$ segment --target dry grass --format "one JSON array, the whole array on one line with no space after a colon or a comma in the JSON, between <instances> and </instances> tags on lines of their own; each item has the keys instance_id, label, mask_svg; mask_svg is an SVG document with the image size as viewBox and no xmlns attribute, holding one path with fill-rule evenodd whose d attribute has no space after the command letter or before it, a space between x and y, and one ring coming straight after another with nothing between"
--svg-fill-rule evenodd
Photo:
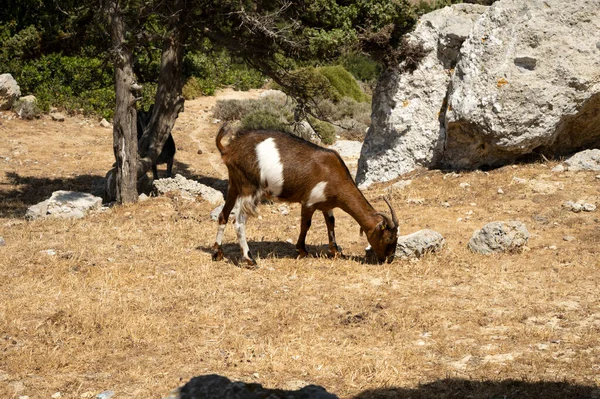
<instances>
[{"instance_id":1,"label":"dry grass","mask_svg":"<svg viewBox=\"0 0 600 399\"><path fill-rule=\"evenodd\" d=\"M294 204L286 217L276 211L278 204L261 207L262 218L249 222L248 235L261 267L253 271L234 266L239 253L231 226L225 235L227 262L212 262L206 248L213 242L217 226L208 218L212 206L168 196L92 215L82 220L44 220L27 222L22 219L27 206L47 198L54 189L87 190L112 164L111 130L81 126L81 120L70 119L61 124L46 119L26 122L2 119L0 150L0 231L7 244L0 248L0 398L48 398L57 391L65 398L87 398L109 388L120 398L159 398L194 376L214 373L275 388L295 389L306 383L318 384L343 398L539 397L550 398L598 397L600 377L599 212L575 214L561 208L562 201L583 199L600 206L600 182L593 173L550 173L551 164L531 164L457 175L434 172L414 173L411 186L392 195L404 235L427 227L443 233L448 243L444 251L415 262L398 260L386 265L364 264L362 256L366 240L358 235L358 225L348 216L338 211L338 239L348 257L334 260L317 255L326 245L325 223L316 216L308 239L315 257L297 261L292 243L298 234L299 210ZM216 130L207 110L215 100L204 98L188 102L174 133L178 148L176 170L188 177L221 184L226 175L211 144ZM490 221L512 219L524 221L532 235L528 250L521 254L486 256L471 254L465 246L473 231ZM513 177L542 180L561 189L547 191L514 182ZM377 208L386 209L379 197L383 186L365 192ZM53 248L55 256L43 252Z\"/></svg>"}]
</instances>

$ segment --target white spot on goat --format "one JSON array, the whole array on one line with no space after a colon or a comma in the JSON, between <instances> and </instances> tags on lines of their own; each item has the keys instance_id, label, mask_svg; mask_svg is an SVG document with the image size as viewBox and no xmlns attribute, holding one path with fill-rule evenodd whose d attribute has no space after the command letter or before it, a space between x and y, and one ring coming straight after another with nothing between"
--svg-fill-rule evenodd
<instances>
[{"instance_id":1,"label":"white spot on goat","mask_svg":"<svg viewBox=\"0 0 600 399\"><path fill-rule=\"evenodd\" d=\"M308 199L306 205L307 207L311 207L313 205L317 203L326 201L325 188L327 184L327 182L325 181L321 181L315 185L311 191Z\"/></svg>"},{"instance_id":2,"label":"white spot on goat","mask_svg":"<svg viewBox=\"0 0 600 399\"><path fill-rule=\"evenodd\" d=\"M269 138L256 145L256 152L260 173L261 183L269 193L276 197L280 195L282 191L284 181L283 174L283 166L280 159L280 155L273 138Z\"/></svg>"}]
</instances>

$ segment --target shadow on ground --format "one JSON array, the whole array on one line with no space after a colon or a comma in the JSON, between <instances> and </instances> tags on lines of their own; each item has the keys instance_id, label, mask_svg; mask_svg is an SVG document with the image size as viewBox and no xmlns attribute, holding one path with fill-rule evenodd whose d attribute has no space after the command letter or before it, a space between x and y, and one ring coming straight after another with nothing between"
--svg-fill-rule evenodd
<instances>
[{"instance_id":1,"label":"shadow on ground","mask_svg":"<svg viewBox=\"0 0 600 399\"><path fill-rule=\"evenodd\" d=\"M515 380L485 381L477 381L461 379L445 379L422 385L415 389L393 388L387 388L367 390L354 397L353 399L433 399L459 398L488 399L586 399L600 398L600 389L596 386L588 386L563 382L530 382Z\"/></svg>"},{"instance_id":2,"label":"shadow on ground","mask_svg":"<svg viewBox=\"0 0 600 399\"><path fill-rule=\"evenodd\" d=\"M295 259L298 257L295 244L283 241L248 241L248 245L254 258L260 263L260 259L272 258L279 259ZM245 264L242 258L239 244L235 242L233 243L226 243L222 245L223 252L226 260L231 262L237 266L244 266ZM331 257L328 253L328 245L317 246L307 245L307 250L309 253L309 258L314 258ZM340 255L341 259L352 260L361 263L365 263L365 257L354 256L350 255ZM212 253L212 246L206 247L197 247L197 249L207 253ZM217 231L215 223L215 236Z\"/></svg>"},{"instance_id":3,"label":"shadow on ground","mask_svg":"<svg viewBox=\"0 0 600 399\"><path fill-rule=\"evenodd\" d=\"M15 218L21 218L25 216L27 208L49 198L53 192L60 190L86 192L100 197L104 196L105 177L100 175L93 175L89 174L69 177L62 177L54 178L27 176L9 170L6 174L7 183L0 183L0 217ZM176 162L174 171L189 179L197 181L220 191L225 195L227 190L227 181L220 179L199 175L192 173L187 163ZM159 177L165 177L165 170L159 170ZM107 172L111 168L107 167Z\"/></svg>"},{"instance_id":4,"label":"shadow on ground","mask_svg":"<svg viewBox=\"0 0 600 399\"><path fill-rule=\"evenodd\" d=\"M28 207L48 199L54 191L63 190L85 192L90 192L95 195L98 195L97 191L103 189L103 185L104 177L96 175L83 175L66 178L52 178L24 176L14 172L6 172L8 183L0 183L0 191L1 195L0 204L0 217L24 217ZM9 186L17 186L4 192L4 186Z\"/></svg>"},{"instance_id":5,"label":"shadow on ground","mask_svg":"<svg viewBox=\"0 0 600 399\"><path fill-rule=\"evenodd\" d=\"M489 381L477 381L461 379L443 379L411 389L397 388L388 388L368 390L357 395L352 399L447 399L451 398L492 399L593 399L600 397L600 390L595 386L588 386L562 382L529 382L513 380ZM267 398L280 399L334 399L338 397L329 392L322 386L310 385L296 391L264 388L259 384L254 383L234 382L225 377L217 375L205 375L193 378L176 392L175 391L165 399L250 399Z\"/></svg>"}]
</instances>

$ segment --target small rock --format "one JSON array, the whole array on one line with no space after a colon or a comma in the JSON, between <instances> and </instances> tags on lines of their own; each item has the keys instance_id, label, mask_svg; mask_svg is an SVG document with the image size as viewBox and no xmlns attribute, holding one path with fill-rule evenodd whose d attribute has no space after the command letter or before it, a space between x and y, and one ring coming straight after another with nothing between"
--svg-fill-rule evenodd
<instances>
[{"instance_id":1,"label":"small rock","mask_svg":"<svg viewBox=\"0 0 600 399\"><path fill-rule=\"evenodd\" d=\"M600 180L600 175L596 175L596 179Z\"/></svg>"},{"instance_id":2,"label":"small rock","mask_svg":"<svg viewBox=\"0 0 600 399\"><path fill-rule=\"evenodd\" d=\"M515 252L521 250L527 244L530 234L522 222L516 221L500 222L492 222L487 224L480 230L475 231L468 244L468 246L472 251L484 254L490 254L494 252Z\"/></svg>"},{"instance_id":3,"label":"small rock","mask_svg":"<svg viewBox=\"0 0 600 399\"><path fill-rule=\"evenodd\" d=\"M197 154L199 155L203 154L202 150L200 149L198 149Z\"/></svg>"},{"instance_id":4,"label":"small rock","mask_svg":"<svg viewBox=\"0 0 600 399\"><path fill-rule=\"evenodd\" d=\"M470 187L470 184L465 182L461 183L458 185L462 188L465 188Z\"/></svg>"},{"instance_id":5,"label":"small rock","mask_svg":"<svg viewBox=\"0 0 600 399\"><path fill-rule=\"evenodd\" d=\"M502 188L498 188L497 193L500 194L504 194L504 192Z\"/></svg>"},{"instance_id":6,"label":"small rock","mask_svg":"<svg viewBox=\"0 0 600 399\"><path fill-rule=\"evenodd\" d=\"M42 250L39 252L45 254L49 256L54 256L56 255L56 251L53 249L49 249L45 250Z\"/></svg>"},{"instance_id":7,"label":"small rock","mask_svg":"<svg viewBox=\"0 0 600 399\"><path fill-rule=\"evenodd\" d=\"M50 397L53 399L57 399L61 397L61 395L62 397L61 392L57 392L55 393Z\"/></svg>"},{"instance_id":8,"label":"small rock","mask_svg":"<svg viewBox=\"0 0 600 399\"><path fill-rule=\"evenodd\" d=\"M398 237L398 241L396 249L395 256L403 259L414 258L421 258L424 254L437 252L442 249L445 244L445 239L441 234L432 230L425 229L405 236Z\"/></svg>"},{"instance_id":9,"label":"small rock","mask_svg":"<svg viewBox=\"0 0 600 399\"><path fill-rule=\"evenodd\" d=\"M596 210L596 206L592 204L586 203L584 203L583 206L583 210L587 212L592 212Z\"/></svg>"},{"instance_id":10,"label":"small rock","mask_svg":"<svg viewBox=\"0 0 600 399\"><path fill-rule=\"evenodd\" d=\"M104 118L100 121L100 126L104 128L111 128L112 126L113 125Z\"/></svg>"},{"instance_id":11,"label":"small rock","mask_svg":"<svg viewBox=\"0 0 600 399\"><path fill-rule=\"evenodd\" d=\"M64 122L65 118L65 117L62 113L56 112L55 113L51 113L50 115L53 121Z\"/></svg>"},{"instance_id":12,"label":"small rock","mask_svg":"<svg viewBox=\"0 0 600 399\"><path fill-rule=\"evenodd\" d=\"M575 240L575 237L571 236L565 236L564 235L563 240L569 242Z\"/></svg>"},{"instance_id":13,"label":"small rock","mask_svg":"<svg viewBox=\"0 0 600 399\"><path fill-rule=\"evenodd\" d=\"M548 249L553 250L557 250L557 246L556 245L552 245L548 247Z\"/></svg>"},{"instance_id":14,"label":"small rock","mask_svg":"<svg viewBox=\"0 0 600 399\"><path fill-rule=\"evenodd\" d=\"M0 246L5 246L6 244L5 239L2 237L0 237Z\"/></svg>"},{"instance_id":15,"label":"small rock","mask_svg":"<svg viewBox=\"0 0 600 399\"><path fill-rule=\"evenodd\" d=\"M89 399L95 396L93 392L89 391L82 393L80 396L81 399Z\"/></svg>"},{"instance_id":16,"label":"small rock","mask_svg":"<svg viewBox=\"0 0 600 399\"><path fill-rule=\"evenodd\" d=\"M449 202L443 202L441 205L446 208L450 207L451 206Z\"/></svg>"},{"instance_id":17,"label":"small rock","mask_svg":"<svg viewBox=\"0 0 600 399\"><path fill-rule=\"evenodd\" d=\"M290 212L290 210L288 206L286 205L282 205L278 207L278 209L282 216L283 215L288 215Z\"/></svg>"},{"instance_id":18,"label":"small rock","mask_svg":"<svg viewBox=\"0 0 600 399\"><path fill-rule=\"evenodd\" d=\"M96 395L96 398L99 399L109 399L116 394L115 393L115 392L110 390L106 390Z\"/></svg>"},{"instance_id":19,"label":"small rock","mask_svg":"<svg viewBox=\"0 0 600 399\"><path fill-rule=\"evenodd\" d=\"M514 183L519 184L523 184L527 183L527 179L515 177L514 176L513 181Z\"/></svg>"},{"instance_id":20,"label":"small rock","mask_svg":"<svg viewBox=\"0 0 600 399\"><path fill-rule=\"evenodd\" d=\"M561 164L558 165L551 169L552 172L556 172L558 173L563 172L565 171L565 167Z\"/></svg>"},{"instance_id":21,"label":"small rock","mask_svg":"<svg viewBox=\"0 0 600 399\"><path fill-rule=\"evenodd\" d=\"M145 201L149 199L149 196L144 193L143 193L138 196L138 200L141 202Z\"/></svg>"}]
</instances>

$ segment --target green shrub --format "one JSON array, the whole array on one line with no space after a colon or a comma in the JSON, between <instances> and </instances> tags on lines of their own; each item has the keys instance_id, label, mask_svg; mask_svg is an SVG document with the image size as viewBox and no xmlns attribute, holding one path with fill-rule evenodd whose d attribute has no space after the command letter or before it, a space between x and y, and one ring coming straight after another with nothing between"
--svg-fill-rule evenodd
<instances>
[{"instance_id":1,"label":"green shrub","mask_svg":"<svg viewBox=\"0 0 600 399\"><path fill-rule=\"evenodd\" d=\"M358 80L363 82L374 83L381 72L381 68L377 62L361 54L348 54L340 59L340 64Z\"/></svg>"},{"instance_id":2,"label":"green shrub","mask_svg":"<svg viewBox=\"0 0 600 399\"><path fill-rule=\"evenodd\" d=\"M369 97L364 94L355 78L340 65L320 67L317 71L328 80L334 90L335 95L331 98L335 101L339 101L344 97L350 97L359 102L369 101Z\"/></svg>"},{"instance_id":3,"label":"green shrub","mask_svg":"<svg viewBox=\"0 0 600 399\"><path fill-rule=\"evenodd\" d=\"M291 129L289 125L282 115L269 110L261 109L262 110L257 110L248 114L242 118L241 123L242 129L247 130L276 130L291 133Z\"/></svg>"},{"instance_id":4,"label":"green shrub","mask_svg":"<svg viewBox=\"0 0 600 399\"><path fill-rule=\"evenodd\" d=\"M185 84L182 90L183 97L187 100L192 100L203 95L203 91L202 86L199 80L194 77L190 77Z\"/></svg>"},{"instance_id":5,"label":"green shrub","mask_svg":"<svg viewBox=\"0 0 600 399\"><path fill-rule=\"evenodd\" d=\"M336 130L334 126L329 123L313 118L310 118L310 123L315 131L319 136L323 144L328 145L335 143L336 139Z\"/></svg>"}]
</instances>

